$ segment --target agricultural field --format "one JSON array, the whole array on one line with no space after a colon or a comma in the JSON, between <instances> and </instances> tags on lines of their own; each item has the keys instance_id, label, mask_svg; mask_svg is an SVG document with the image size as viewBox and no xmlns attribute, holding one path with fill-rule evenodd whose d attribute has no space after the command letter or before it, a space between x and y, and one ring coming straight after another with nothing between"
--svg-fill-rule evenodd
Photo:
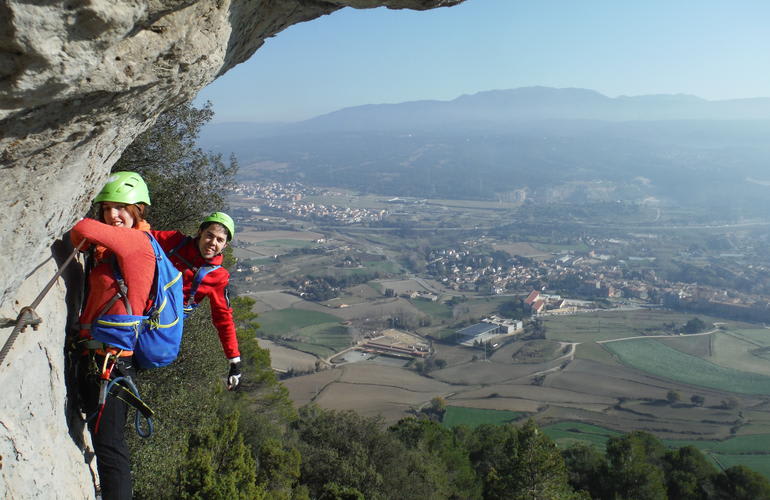
<instances>
[{"instance_id":1,"label":"agricultural field","mask_svg":"<svg viewBox=\"0 0 770 500\"><path fill-rule=\"evenodd\" d=\"M311 242L325 237L323 234L313 232L301 231L288 231L284 230L268 231L257 231L249 228L245 228L238 232L234 241L234 246L241 244L262 244L273 241L288 242L297 242L302 241Z\"/></svg>"},{"instance_id":2,"label":"agricultural field","mask_svg":"<svg viewBox=\"0 0 770 500\"><path fill-rule=\"evenodd\" d=\"M738 367L742 370L770 376L770 330L764 329L757 330L740 330L721 332L713 336L713 349L709 361L724 367Z\"/></svg>"},{"instance_id":3,"label":"agricultural field","mask_svg":"<svg viewBox=\"0 0 770 500\"><path fill-rule=\"evenodd\" d=\"M256 300L253 310L260 314L261 335L281 344L260 340L270 349L276 369L321 369L283 382L297 405L313 402L328 409L350 409L369 416L381 415L387 424L414 413L439 395L448 402L444 425L494 423L532 417L562 447L579 440L602 446L612 435L635 430L649 431L672 445L695 444L724 466L741 463L770 475L770 383L770 329L695 314L631 307L544 318L545 339L512 340L494 352L455 345L451 340L456 329L496 312L507 296L483 296L471 291L453 291L436 281L404 271L401 262L415 270L423 266L424 248L454 247L476 228L499 227L516 208L492 202L428 200L417 205L413 199L393 204L382 197L357 195L343 190L330 195L338 205L385 208L406 212L401 219L406 229L328 225L317 227L313 222L276 219L278 225L311 228L303 231L241 231L234 251L237 257L259 262L261 269L236 285ZM350 343L394 325L396 317L401 325L433 340L434 364L349 351ZM350 275L376 272L387 277L346 289L339 298L322 303L310 302L285 292L287 281L306 275ZM546 233L474 239L479 246L539 259L553 252L590 250L579 238L556 238ZM673 230L668 234L632 235L628 239L648 238L659 256L707 263L702 257L682 255L681 249L693 241L707 248L712 236ZM674 335L674 329L697 316L709 327L705 335ZM439 302L384 296L386 288L396 292L427 291L439 295ZM626 265L645 274L652 266L650 260L627 260ZM359 256L360 267L338 267L346 255ZM304 253L291 250L314 246L324 237L323 253ZM630 220L659 218L660 214L654 210L629 215ZM451 307L442 302L460 294L467 299ZM344 351L332 368L322 361ZM664 219L677 220L683 216L667 210ZM602 221L615 214L605 214L590 221ZM666 399L672 391L679 399L673 402ZM326 194L315 201L330 203Z\"/></svg>"},{"instance_id":4,"label":"agricultural field","mask_svg":"<svg viewBox=\"0 0 770 500\"><path fill-rule=\"evenodd\" d=\"M447 406L446 411L442 419L442 424L450 428L457 426L462 425L472 428L485 424L491 424L496 425L514 422L524 416L524 413L501 410L489 410L456 406Z\"/></svg>"},{"instance_id":5,"label":"agricultural field","mask_svg":"<svg viewBox=\"0 0 770 500\"><path fill-rule=\"evenodd\" d=\"M332 315L319 312L302 309L283 309L274 311L267 312L259 316L260 331L266 335L279 336L289 334L299 329L328 323L335 324L339 324L339 319Z\"/></svg>"},{"instance_id":6,"label":"agricultural field","mask_svg":"<svg viewBox=\"0 0 770 500\"><path fill-rule=\"evenodd\" d=\"M451 307L444 303L439 301L434 302L426 299L420 299L419 298L410 300L410 303L416 308L427 315L440 320L448 320L452 319L452 311Z\"/></svg>"},{"instance_id":7,"label":"agricultural field","mask_svg":"<svg viewBox=\"0 0 770 500\"><path fill-rule=\"evenodd\" d=\"M632 367L657 376L696 386L701 386L719 390L750 394L770 395L770 376L741 370L712 363L701 358L683 353L665 345L654 339L636 339L632 340L607 343L603 345L612 351L624 363Z\"/></svg>"},{"instance_id":8,"label":"agricultural field","mask_svg":"<svg viewBox=\"0 0 770 500\"><path fill-rule=\"evenodd\" d=\"M562 343L545 340L535 340L524 342L514 342L500 350L506 352L512 348L511 358L516 362L521 363L540 363L551 360L563 354L566 354L565 349L569 352L569 345L562 345Z\"/></svg>"},{"instance_id":9,"label":"agricultural field","mask_svg":"<svg viewBox=\"0 0 770 500\"><path fill-rule=\"evenodd\" d=\"M451 386L419 375L411 370L381 365L366 361L361 361L307 375L288 379L283 382L297 405L301 405L314 402L323 407L338 409L351 409L368 416L382 416L386 422L394 423L398 420L427 404L437 395L449 395L452 390Z\"/></svg>"},{"instance_id":10,"label":"agricultural field","mask_svg":"<svg viewBox=\"0 0 770 500\"><path fill-rule=\"evenodd\" d=\"M328 357L341 350L350 346L351 338L347 328L341 325L337 317L320 312L301 309L285 309L266 312L259 316L260 329L258 333L263 336L275 337L280 338L281 344L295 349L322 357Z\"/></svg>"},{"instance_id":11,"label":"agricultural field","mask_svg":"<svg viewBox=\"0 0 770 500\"><path fill-rule=\"evenodd\" d=\"M532 258L550 256L551 254L535 247L529 243L517 242L519 243L497 243L493 245L493 249L504 251L514 256L520 256Z\"/></svg>"},{"instance_id":12,"label":"agricultural field","mask_svg":"<svg viewBox=\"0 0 770 500\"><path fill-rule=\"evenodd\" d=\"M421 313L406 300L402 298L382 298L375 300L352 304L346 308L329 308L317 303L307 301L303 301L294 305L295 308L305 310L316 311L335 316L341 320L352 320L375 317L384 317L408 314L418 317Z\"/></svg>"},{"instance_id":13,"label":"agricultural field","mask_svg":"<svg viewBox=\"0 0 770 500\"><path fill-rule=\"evenodd\" d=\"M713 340L718 334L711 335L686 335L668 338L656 339L663 344L686 354L702 358L707 359L711 356Z\"/></svg>"},{"instance_id":14,"label":"agricultural field","mask_svg":"<svg viewBox=\"0 0 770 500\"><path fill-rule=\"evenodd\" d=\"M623 433L605 428L580 422L571 422L567 421L549 425L542 427L543 432L554 441L561 448L566 448L579 442L587 442L598 448L603 449L609 439Z\"/></svg>"},{"instance_id":15,"label":"agricultural field","mask_svg":"<svg viewBox=\"0 0 770 500\"><path fill-rule=\"evenodd\" d=\"M313 355L291 348L289 348L266 339L258 339L259 346L270 351L271 367L275 370L281 372L292 370L303 372L304 371L311 371L315 369L317 357Z\"/></svg>"},{"instance_id":16,"label":"agricultural field","mask_svg":"<svg viewBox=\"0 0 770 500\"><path fill-rule=\"evenodd\" d=\"M257 322L261 322L262 314L270 311L290 308L294 304L303 300L299 297L280 291L268 291L264 292L256 292L247 295L256 301L251 311L260 314L260 318Z\"/></svg>"},{"instance_id":17,"label":"agricultural field","mask_svg":"<svg viewBox=\"0 0 770 500\"><path fill-rule=\"evenodd\" d=\"M419 292L426 292L430 291L417 281L410 279L395 279L393 280L377 280L377 283L385 289L392 289L396 295L398 295L414 291Z\"/></svg>"},{"instance_id":18,"label":"agricultural field","mask_svg":"<svg viewBox=\"0 0 770 500\"><path fill-rule=\"evenodd\" d=\"M663 310L641 309L634 310L617 310L587 313L565 316L550 316L545 318L546 335L548 339L569 342L599 341L616 339L634 336L671 334L662 327L666 323L673 323L682 325L695 316L693 314L681 313ZM702 316L698 316L705 322L709 324L719 320Z\"/></svg>"},{"instance_id":19,"label":"agricultural field","mask_svg":"<svg viewBox=\"0 0 770 500\"><path fill-rule=\"evenodd\" d=\"M744 465L770 478L770 434L736 437L720 441L706 440L662 440L667 447L676 448L687 446L693 446L701 450L706 456L710 458L715 466L726 468L736 465ZM602 450L610 438L623 433L606 428L579 422L561 422L556 424L548 425L542 428L543 432L556 442L560 448L565 448L580 442L586 442Z\"/></svg>"}]
</instances>

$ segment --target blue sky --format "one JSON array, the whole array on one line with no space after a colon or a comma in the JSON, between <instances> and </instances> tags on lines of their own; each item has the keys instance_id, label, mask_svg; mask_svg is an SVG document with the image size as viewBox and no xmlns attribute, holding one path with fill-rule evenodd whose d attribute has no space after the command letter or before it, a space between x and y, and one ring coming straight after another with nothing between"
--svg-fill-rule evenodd
<instances>
[{"instance_id":1,"label":"blue sky","mask_svg":"<svg viewBox=\"0 0 770 500\"><path fill-rule=\"evenodd\" d=\"M298 121L349 106L428 99L449 100L463 94L536 85L589 88L609 96L669 93L687 93L710 99L770 97L770 0L468 0L458 6L421 12L383 9L357 10L347 8L316 20L292 26L268 41L250 60L236 67L201 91L196 102L213 101L217 122L240 121Z\"/></svg>"}]
</instances>

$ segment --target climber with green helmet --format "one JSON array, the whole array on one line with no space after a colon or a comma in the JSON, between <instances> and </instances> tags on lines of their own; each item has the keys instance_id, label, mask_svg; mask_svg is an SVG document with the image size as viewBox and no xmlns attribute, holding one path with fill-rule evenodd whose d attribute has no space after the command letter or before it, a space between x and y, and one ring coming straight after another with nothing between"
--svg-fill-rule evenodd
<instances>
[{"instance_id":1,"label":"climber with green helmet","mask_svg":"<svg viewBox=\"0 0 770 500\"><path fill-rule=\"evenodd\" d=\"M235 326L227 290L229 283L229 272L221 266L223 258L222 253L235 234L235 226L232 218L224 212L215 212L202 220L195 236L191 237L177 231L152 231L153 235L165 251L176 268L183 273L185 312L190 315L205 297L209 298L212 322L217 330L229 368L226 383L228 390L235 390L240 383L241 371L241 363Z\"/></svg>"},{"instance_id":2,"label":"climber with green helmet","mask_svg":"<svg viewBox=\"0 0 770 500\"><path fill-rule=\"evenodd\" d=\"M72 243L91 253L87 282L88 290L79 320L79 334L76 346L78 358L78 387L83 410L89 417L88 426L92 439L103 499L129 499L133 496L129 452L124 432L128 411L128 403L125 397L107 397L117 379L126 380L114 387L115 393L120 392L135 374L132 352L96 340L99 322L110 315L142 314L148 304L156 267L156 259L148 233L151 227L144 219L146 207L150 205L148 189L141 176L133 172L118 172L113 174L94 200L97 205L97 219L86 218L77 223L70 232ZM124 287L114 273L115 263L121 269ZM117 289L125 290L120 299L115 299Z\"/></svg>"}]
</instances>

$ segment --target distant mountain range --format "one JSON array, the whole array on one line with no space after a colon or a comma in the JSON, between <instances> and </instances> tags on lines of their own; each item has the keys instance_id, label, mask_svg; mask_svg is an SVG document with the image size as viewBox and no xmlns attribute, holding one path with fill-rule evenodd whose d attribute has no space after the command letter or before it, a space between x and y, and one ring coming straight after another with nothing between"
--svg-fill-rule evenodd
<instances>
[{"instance_id":1,"label":"distant mountain range","mask_svg":"<svg viewBox=\"0 0 770 500\"><path fill-rule=\"evenodd\" d=\"M211 125L206 128L202 139L206 145L224 139L258 136L310 132L382 130L496 128L504 124L515 125L536 121L582 120L620 122L629 121L708 120L770 120L770 97L710 101L688 94L663 94L655 95L608 97L592 90L572 88L524 87L510 90L493 90L462 96L450 101L426 100L392 104L372 104L345 108L304 121L293 123L224 123Z\"/></svg>"},{"instance_id":2,"label":"distant mountain range","mask_svg":"<svg viewBox=\"0 0 770 500\"><path fill-rule=\"evenodd\" d=\"M496 90L461 96L451 101L418 101L395 104L366 105L347 108L317 117L294 126L301 130L388 130L412 127L419 129L432 128L478 127L545 120L648 121L653 120L741 120L770 119L770 98L762 98L710 101L690 95L654 95L610 98L592 90L570 88L526 87L509 90Z\"/></svg>"},{"instance_id":3,"label":"distant mountain range","mask_svg":"<svg viewBox=\"0 0 770 500\"><path fill-rule=\"evenodd\" d=\"M530 87L481 92L447 101L422 101L349 107L301 122L285 124L213 124L203 129L200 145L227 154L234 151L241 161L242 178L304 179L308 182L400 195L443 196L496 199L514 192L536 201L644 200L652 198L672 203L715 204L734 192L741 193L739 202L755 207L767 205L770 189L761 182L770 181L770 98L760 98L711 101L688 95L657 95L609 98L590 89Z\"/></svg>"}]
</instances>

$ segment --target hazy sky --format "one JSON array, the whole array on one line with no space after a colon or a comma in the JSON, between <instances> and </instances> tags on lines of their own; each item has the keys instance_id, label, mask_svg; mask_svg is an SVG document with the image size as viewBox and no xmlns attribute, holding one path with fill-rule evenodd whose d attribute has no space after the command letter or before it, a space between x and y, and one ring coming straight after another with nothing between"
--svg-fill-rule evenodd
<instances>
[{"instance_id":1,"label":"hazy sky","mask_svg":"<svg viewBox=\"0 0 770 500\"><path fill-rule=\"evenodd\" d=\"M216 114L214 121L297 121L349 106L428 99L449 100L464 94L534 85L589 88L609 96L666 93L687 93L710 99L770 96L770 0L467 0L463 5L420 12L379 9L357 10L348 8L310 22L294 25L271 39L250 59L202 90L197 101L212 100Z\"/></svg>"}]
</instances>

